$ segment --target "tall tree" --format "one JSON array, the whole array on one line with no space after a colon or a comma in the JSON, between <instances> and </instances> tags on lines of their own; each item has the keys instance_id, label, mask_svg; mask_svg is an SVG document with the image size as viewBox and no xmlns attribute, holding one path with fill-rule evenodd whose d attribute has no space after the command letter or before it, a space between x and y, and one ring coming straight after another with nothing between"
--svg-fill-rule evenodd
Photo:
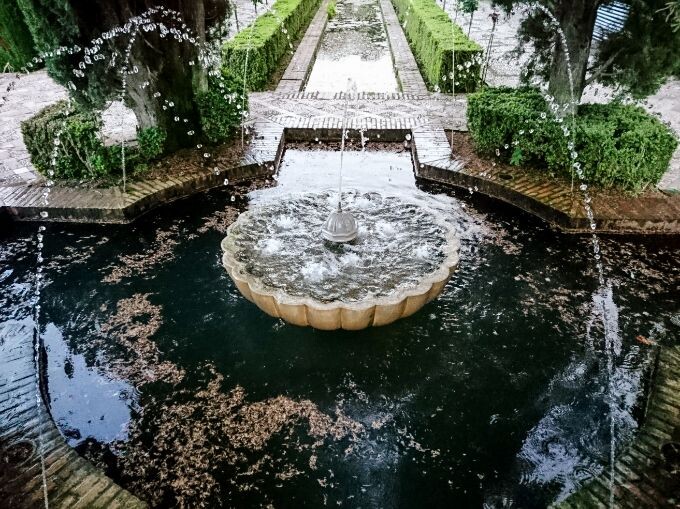
<instances>
[{"instance_id":1,"label":"tall tree","mask_svg":"<svg viewBox=\"0 0 680 509\"><path fill-rule=\"evenodd\" d=\"M680 31L674 30L673 17L669 15L668 0L618 0L628 7L628 14L621 30L605 34L602 41L594 43L594 32L598 9L602 6L614 3L614 0L538 0L529 10L521 25L519 33L520 51L532 46L533 52L527 66L527 76L538 75L548 80L550 94L562 105L571 105L571 89L568 69L571 64L575 102L579 101L586 86L594 81L616 86L638 97L654 93L669 76L680 76ZM513 0L496 0L496 4L503 6L508 10L527 4ZM562 33L566 41L566 46L562 41ZM546 10L554 16L553 21ZM677 0L672 0L671 4L677 4Z\"/></svg>"},{"instance_id":2,"label":"tall tree","mask_svg":"<svg viewBox=\"0 0 680 509\"><path fill-rule=\"evenodd\" d=\"M32 37L17 4L17 0L0 0L0 72L5 72L11 70L19 70L31 60L36 54Z\"/></svg>"},{"instance_id":3,"label":"tall tree","mask_svg":"<svg viewBox=\"0 0 680 509\"><path fill-rule=\"evenodd\" d=\"M126 101L133 110L141 128L156 126L167 129L169 146L185 145L189 141L185 129L177 129L176 117L186 120L187 129L197 124L197 107L194 99L195 93L207 87L206 68L198 62L199 50L192 42L205 41L209 28L222 22L228 14L228 0L17 0L39 50L47 53L59 47L79 47L81 51L69 52L47 60L47 69L54 79L67 86L76 85L72 95L81 103L96 108L119 95L126 81ZM93 47L100 48L96 55L88 50ZM161 7L158 11L147 14L154 7ZM129 62L125 60L129 49Z\"/></svg>"}]
</instances>

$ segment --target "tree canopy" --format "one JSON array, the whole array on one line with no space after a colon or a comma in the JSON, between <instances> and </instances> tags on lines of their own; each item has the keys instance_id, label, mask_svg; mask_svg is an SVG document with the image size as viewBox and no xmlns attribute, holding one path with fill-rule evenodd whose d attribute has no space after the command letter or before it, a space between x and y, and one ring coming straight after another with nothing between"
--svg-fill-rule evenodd
<instances>
[{"instance_id":1,"label":"tree canopy","mask_svg":"<svg viewBox=\"0 0 680 509\"><path fill-rule=\"evenodd\" d=\"M140 128L153 126L170 127L173 118L180 116L193 125L197 117L196 92L207 89L208 83L205 66L198 65L199 50L195 42L204 41L210 28L223 22L228 14L228 0L69 0L17 0L39 52L51 52L59 48L79 48L47 59L47 67L50 74L56 81L70 88L77 101L89 107L99 107L106 101L117 97L125 84L125 99L136 115Z\"/></svg>"},{"instance_id":2,"label":"tree canopy","mask_svg":"<svg viewBox=\"0 0 680 509\"><path fill-rule=\"evenodd\" d=\"M533 49L527 68L527 78L537 74L550 82L550 91L560 103L565 104L570 100L570 95L566 56L560 33L564 34L573 71L575 100L579 100L585 87L590 83L597 82L616 87L637 97L647 96L657 91L667 78L680 75L680 0L618 0L628 8L628 15L621 30L604 34L603 40L594 42L594 31L598 8L608 4L613 4L615 0L540 0L536 3L554 15L556 24L542 8L531 8L520 28L519 37L520 51L529 47ZM515 0L496 0L496 4L509 10L527 5ZM557 23L561 30L555 30Z\"/></svg>"}]
</instances>

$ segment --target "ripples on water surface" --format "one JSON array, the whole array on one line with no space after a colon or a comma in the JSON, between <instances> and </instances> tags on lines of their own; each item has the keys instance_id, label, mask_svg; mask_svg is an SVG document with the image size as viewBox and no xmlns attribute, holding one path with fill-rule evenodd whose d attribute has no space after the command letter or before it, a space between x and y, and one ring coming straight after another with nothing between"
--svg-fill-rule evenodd
<instances>
[{"instance_id":1,"label":"ripples on water surface","mask_svg":"<svg viewBox=\"0 0 680 509\"><path fill-rule=\"evenodd\" d=\"M334 92L346 92L349 78L360 92L392 93L400 91L394 70L392 57L378 0L339 0L336 5L336 16L329 20L322 36L317 54L305 87L305 91Z\"/></svg>"},{"instance_id":2,"label":"ripples on water surface","mask_svg":"<svg viewBox=\"0 0 680 509\"><path fill-rule=\"evenodd\" d=\"M347 187L403 195L442 211L462 238L461 266L442 296L416 315L389 326L352 333L293 328L267 316L239 295L220 264L220 242L236 211L228 188L172 205L126 226L48 225L45 243L46 274L41 331L47 354L47 374L52 415L71 443L137 495L157 505L289 506L412 507L541 507L573 490L574 483L602 470L609 455L609 405L613 405L620 443L633 433L652 358L652 348L634 340L640 334L663 345L676 334L668 318L677 310L678 261L669 242L603 238L608 288L598 288L587 239L560 235L520 212L461 193L459 197L424 193L416 188L408 153L349 153L345 160ZM13 225L0 242L0 321L24 323L30 334L32 285L35 265L35 225ZM319 191L335 185L338 153L287 151L277 188L254 192L252 201L271 199L297 189ZM617 356L609 378L600 317L603 306L619 318L620 331L609 330Z\"/></svg>"}]
</instances>

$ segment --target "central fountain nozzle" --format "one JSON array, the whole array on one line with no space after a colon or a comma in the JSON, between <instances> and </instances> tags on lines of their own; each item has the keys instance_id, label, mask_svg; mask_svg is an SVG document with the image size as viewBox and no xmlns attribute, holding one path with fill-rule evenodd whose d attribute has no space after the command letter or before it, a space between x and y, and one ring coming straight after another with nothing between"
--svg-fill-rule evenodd
<instances>
[{"instance_id":1,"label":"central fountain nozzle","mask_svg":"<svg viewBox=\"0 0 680 509\"><path fill-rule=\"evenodd\" d=\"M323 238L331 242L338 243L343 243L350 242L356 238L358 233L358 228L357 223L354 217L351 213L342 211L341 205L339 202L337 211L332 212L324 224L321 231Z\"/></svg>"}]
</instances>

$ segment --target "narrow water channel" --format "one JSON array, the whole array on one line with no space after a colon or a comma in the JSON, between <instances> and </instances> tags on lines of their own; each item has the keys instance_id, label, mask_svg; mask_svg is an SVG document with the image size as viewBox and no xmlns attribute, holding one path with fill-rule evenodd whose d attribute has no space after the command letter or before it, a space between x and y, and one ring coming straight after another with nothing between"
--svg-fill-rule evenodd
<instances>
[{"instance_id":1,"label":"narrow water channel","mask_svg":"<svg viewBox=\"0 0 680 509\"><path fill-rule=\"evenodd\" d=\"M336 92L346 91L347 80L351 79L356 85L358 92L399 92L399 87L394 70L393 63L383 19L378 0L338 0L335 16L329 20L322 38L314 64L305 87L305 91Z\"/></svg>"}]
</instances>

